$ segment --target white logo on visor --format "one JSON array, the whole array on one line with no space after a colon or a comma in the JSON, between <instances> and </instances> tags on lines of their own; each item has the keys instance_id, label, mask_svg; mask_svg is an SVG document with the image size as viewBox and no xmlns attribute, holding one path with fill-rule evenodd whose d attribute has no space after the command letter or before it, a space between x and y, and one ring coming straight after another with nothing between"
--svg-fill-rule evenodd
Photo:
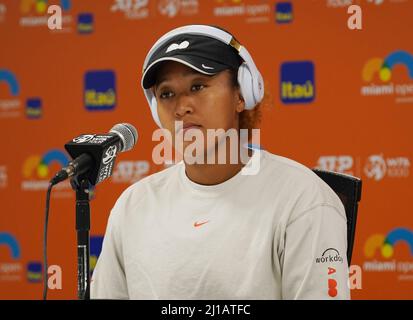
<instances>
[{"instance_id":1,"label":"white logo on visor","mask_svg":"<svg viewBox=\"0 0 413 320\"><path fill-rule=\"evenodd\" d=\"M179 50L185 49L189 46L189 42L188 41L184 41L179 44L179 45L175 43L172 44L167 48L166 53L167 53L174 50L181 49Z\"/></svg>"},{"instance_id":2,"label":"white logo on visor","mask_svg":"<svg viewBox=\"0 0 413 320\"><path fill-rule=\"evenodd\" d=\"M215 68L207 66L203 64L202 63L202 67L205 69L213 69Z\"/></svg>"}]
</instances>

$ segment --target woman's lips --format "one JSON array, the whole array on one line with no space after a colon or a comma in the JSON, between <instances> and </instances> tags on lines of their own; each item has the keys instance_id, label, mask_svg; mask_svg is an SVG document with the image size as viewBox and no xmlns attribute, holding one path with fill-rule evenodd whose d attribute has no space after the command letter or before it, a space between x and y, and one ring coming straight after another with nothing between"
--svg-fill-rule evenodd
<instances>
[{"instance_id":1,"label":"woman's lips","mask_svg":"<svg viewBox=\"0 0 413 320\"><path fill-rule=\"evenodd\" d=\"M176 133L181 133L181 130L184 135L185 133L185 132L191 129L197 129L201 127L201 125L199 125L192 123L184 123L182 127L178 128L177 129Z\"/></svg>"},{"instance_id":2,"label":"woman's lips","mask_svg":"<svg viewBox=\"0 0 413 320\"><path fill-rule=\"evenodd\" d=\"M196 129L202 127L199 125L192 124L190 125L184 125L183 129L182 127L183 134L186 134L184 133L191 129Z\"/></svg>"}]
</instances>

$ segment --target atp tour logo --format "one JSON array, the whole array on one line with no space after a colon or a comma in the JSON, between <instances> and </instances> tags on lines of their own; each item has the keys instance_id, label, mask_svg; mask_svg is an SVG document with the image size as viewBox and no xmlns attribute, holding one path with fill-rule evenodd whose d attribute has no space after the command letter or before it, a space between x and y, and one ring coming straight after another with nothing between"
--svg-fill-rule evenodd
<instances>
[{"instance_id":1,"label":"atp tour logo","mask_svg":"<svg viewBox=\"0 0 413 320\"><path fill-rule=\"evenodd\" d=\"M6 282L15 281L21 281L22 277L21 273L23 269L22 264L18 261L21 257L21 251L19 243L14 235L8 232L0 232L0 262L0 281L8 281ZM5 258L3 252L7 253L7 258ZM11 263L6 261L12 259Z\"/></svg>"},{"instance_id":2,"label":"atp tour logo","mask_svg":"<svg viewBox=\"0 0 413 320\"><path fill-rule=\"evenodd\" d=\"M124 13L125 18L130 19L143 19L149 17L149 11L148 6L149 0L115 0L113 4L109 10L114 13L120 12Z\"/></svg>"},{"instance_id":3,"label":"atp tour logo","mask_svg":"<svg viewBox=\"0 0 413 320\"><path fill-rule=\"evenodd\" d=\"M29 156L25 161L23 165L23 177L25 178L22 182L21 186L22 190L29 191L40 191L47 190L50 180L53 174L69 163L69 158L65 153L57 149L53 149L46 152L43 156L35 155ZM55 186L57 190L62 189L69 189L71 185L66 181Z\"/></svg>"},{"instance_id":4,"label":"atp tour logo","mask_svg":"<svg viewBox=\"0 0 413 320\"><path fill-rule=\"evenodd\" d=\"M315 98L315 83L314 64L310 61L302 61L300 62L286 62L281 65L280 76L280 97L283 104L300 104L313 102Z\"/></svg>"},{"instance_id":5,"label":"atp tour logo","mask_svg":"<svg viewBox=\"0 0 413 320\"><path fill-rule=\"evenodd\" d=\"M86 72L84 79L84 98L85 108L89 111L108 111L113 110L116 106L116 82L115 73L110 70L103 70L101 71L90 71Z\"/></svg>"},{"instance_id":6,"label":"atp tour logo","mask_svg":"<svg viewBox=\"0 0 413 320\"><path fill-rule=\"evenodd\" d=\"M292 3L290 2L277 2L275 6L275 19L276 23L281 24L289 23L292 22L293 18L293 12Z\"/></svg>"},{"instance_id":7,"label":"atp tour logo","mask_svg":"<svg viewBox=\"0 0 413 320\"><path fill-rule=\"evenodd\" d=\"M119 161L115 168L113 172L112 179L112 183L126 183L131 184L136 182L140 180L148 174L150 169L150 165L149 162L144 160L140 161L128 161L122 160L124 161Z\"/></svg>"},{"instance_id":8,"label":"atp tour logo","mask_svg":"<svg viewBox=\"0 0 413 320\"><path fill-rule=\"evenodd\" d=\"M367 272L382 272L395 273L400 281L406 280L413 281L413 233L411 229L404 227L399 227L392 230L385 235L383 234L372 234L366 241L364 247L364 254L367 259L363 265L363 270ZM396 251L401 251L396 255Z\"/></svg>"},{"instance_id":9,"label":"atp tour logo","mask_svg":"<svg viewBox=\"0 0 413 320\"><path fill-rule=\"evenodd\" d=\"M351 175L355 174L353 172L354 158L350 155L332 155L330 156L320 156L317 162L317 169L325 170L328 171L332 171Z\"/></svg>"},{"instance_id":10,"label":"atp tour logo","mask_svg":"<svg viewBox=\"0 0 413 320\"><path fill-rule=\"evenodd\" d=\"M413 101L413 82L411 81L413 78L413 56L406 51L400 50L392 53L383 59L384 58L370 58L365 64L362 70L362 80L370 84L361 87L361 96L395 96L396 103L405 103ZM401 82L397 79L406 78L406 73L398 70L407 69L407 76L410 82ZM400 65L406 68L397 68Z\"/></svg>"},{"instance_id":11,"label":"atp tour logo","mask_svg":"<svg viewBox=\"0 0 413 320\"><path fill-rule=\"evenodd\" d=\"M61 20L63 27L67 32L71 30L70 26L73 21L73 17L68 13L71 9L71 0L50 1L44 0L20 0L20 11L22 16L19 21L20 26L25 27L47 27L43 29L50 30L47 28L49 19L48 10L49 5L58 5L62 12Z\"/></svg>"}]
</instances>

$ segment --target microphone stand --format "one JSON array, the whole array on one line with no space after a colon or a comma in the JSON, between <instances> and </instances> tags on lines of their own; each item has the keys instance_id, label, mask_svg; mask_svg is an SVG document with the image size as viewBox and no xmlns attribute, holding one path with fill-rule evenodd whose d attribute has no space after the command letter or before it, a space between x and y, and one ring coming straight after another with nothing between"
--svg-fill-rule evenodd
<instances>
[{"instance_id":1,"label":"microphone stand","mask_svg":"<svg viewBox=\"0 0 413 320\"><path fill-rule=\"evenodd\" d=\"M72 187L76 192L76 220L77 242L78 262L77 260L78 271L77 275L78 297L79 300L90 300L90 237L89 233L90 229L90 216L89 193L90 184L87 178L76 176L70 180Z\"/></svg>"}]
</instances>

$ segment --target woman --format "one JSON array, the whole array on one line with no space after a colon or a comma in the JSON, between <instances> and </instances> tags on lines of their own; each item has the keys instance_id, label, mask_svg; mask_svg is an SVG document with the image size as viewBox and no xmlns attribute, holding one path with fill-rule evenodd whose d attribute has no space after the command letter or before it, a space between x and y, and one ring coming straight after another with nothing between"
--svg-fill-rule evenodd
<instances>
[{"instance_id":1,"label":"woman","mask_svg":"<svg viewBox=\"0 0 413 320\"><path fill-rule=\"evenodd\" d=\"M292 160L275 155L263 150L248 148L222 135L212 139L208 139L208 132L218 129L238 132L255 127L259 119L264 86L261 76L248 52L227 32L218 28L204 25L190 25L173 30L159 39L149 52L144 64L142 85L156 123L171 134L174 145L179 134L191 134L200 138L202 148L188 153L190 142L183 142L183 161L169 168L145 178L129 187L120 197L111 212L101 254L94 271L91 292L92 298L113 299L349 299L347 259L346 218L342 203L333 191L309 169ZM217 151L221 146L226 152L223 164L217 162ZM251 156L247 163L241 161L244 150ZM195 153L197 162L189 162L186 157ZM258 164L258 170L251 170L251 164ZM204 162L210 155L213 163ZM238 160L232 162L234 153Z\"/></svg>"}]
</instances>

